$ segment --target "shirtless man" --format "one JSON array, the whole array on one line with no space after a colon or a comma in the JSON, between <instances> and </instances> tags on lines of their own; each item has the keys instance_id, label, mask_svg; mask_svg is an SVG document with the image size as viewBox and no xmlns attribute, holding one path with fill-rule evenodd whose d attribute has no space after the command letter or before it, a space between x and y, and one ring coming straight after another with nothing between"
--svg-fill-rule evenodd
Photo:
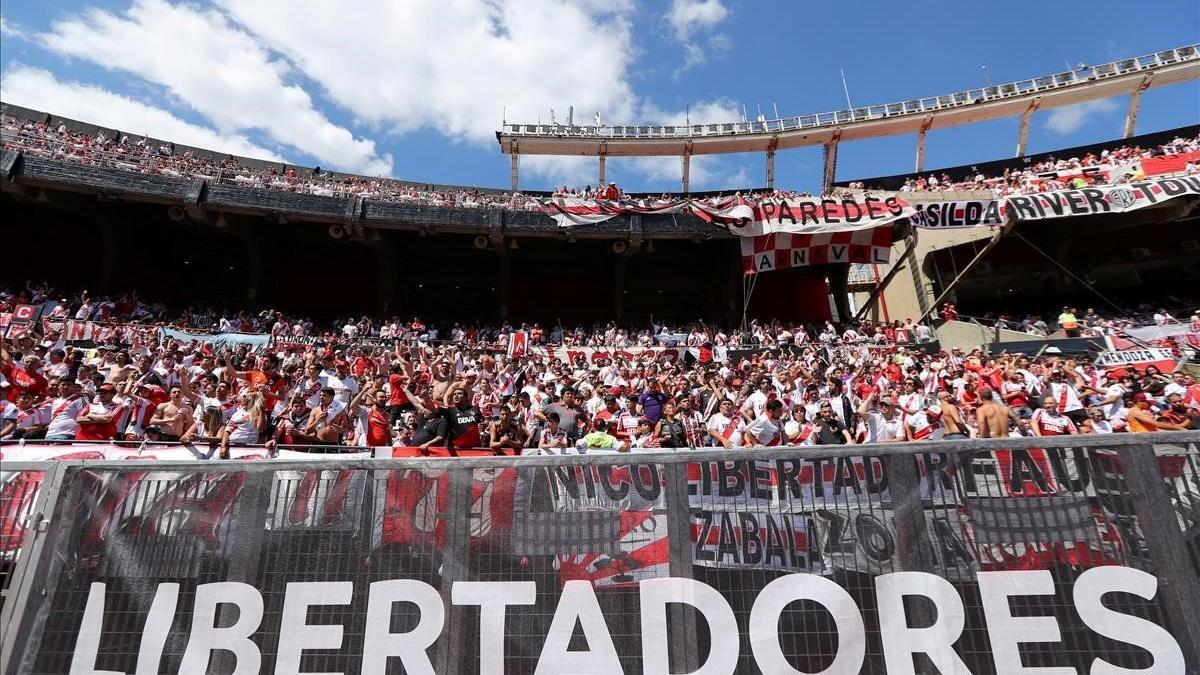
<instances>
[{"instance_id":1,"label":"shirtless man","mask_svg":"<svg viewBox=\"0 0 1200 675\"><path fill-rule=\"evenodd\" d=\"M941 419L944 431L943 439L964 439L969 437L969 431L961 412L955 404L949 392L942 390L937 395L942 412Z\"/></svg>"},{"instance_id":2,"label":"shirtless man","mask_svg":"<svg viewBox=\"0 0 1200 675\"><path fill-rule=\"evenodd\" d=\"M169 393L170 399L157 407L150 421L150 426L155 426L159 428L164 440L175 441L180 439L183 434L192 423L194 414L191 405L185 400L181 386L177 384L170 388Z\"/></svg>"},{"instance_id":3,"label":"shirtless man","mask_svg":"<svg viewBox=\"0 0 1200 675\"><path fill-rule=\"evenodd\" d=\"M107 381L112 384L119 385L124 383L129 378L137 375L137 369L131 362L128 352L124 350L115 352L114 362L103 367L107 372Z\"/></svg>"},{"instance_id":4,"label":"shirtless man","mask_svg":"<svg viewBox=\"0 0 1200 675\"><path fill-rule=\"evenodd\" d=\"M980 390L981 402L977 410L978 436L982 438L1004 438L1009 436L1010 421L1019 425L1019 420L1008 407L998 402L998 398L991 389L985 387Z\"/></svg>"}]
</instances>

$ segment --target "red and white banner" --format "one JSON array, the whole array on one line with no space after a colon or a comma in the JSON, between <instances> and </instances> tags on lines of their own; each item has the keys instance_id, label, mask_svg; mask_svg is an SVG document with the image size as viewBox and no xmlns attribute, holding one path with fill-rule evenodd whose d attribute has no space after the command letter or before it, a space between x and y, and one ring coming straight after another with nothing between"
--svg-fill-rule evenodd
<instances>
[{"instance_id":1,"label":"red and white banner","mask_svg":"<svg viewBox=\"0 0 1200 675\"><path fill-rule=\"evenodd\" d=\"M892 240L892 231L890 226L871 229L819 234L772 234L755 237L742 237L741 244L744 274L753 274L790 268L833 263L848 263L879 264L888 262Z\"/></svg>"},{"instance_id":2,"label":"red and white banner","mask_svg":"<svg viewBox=\"0 0 1200 675\"><path fill-rule=\"evenodd\" d=\"M523 358L526 354L528 346L528 331L518 331L509 334L509 338L507 348L507 355L510 359L517 358Z\"/></svg>"},{"instance_id":3,"label":"red and white banner","mask_svg":"<svg viewBox=\"0 0 1200 675\"><path fill-rule=\"evenodd\" d=\"M560 346L551 348L531 347L529 353L553 358L572 365L581 356L589 365L598 363L602 360L609 363L618 360L634 362L646 357L655 360L664 360L668 362L680 361L687 351L687 347L587 347Z\"/></svg>"},{"instance_id":4,"label":"red and white banner","mask_svg":"<svg viewBox=\"0 0 1200 675\"><path fill-rule=\"evenodd\" d=\"M557 197L543 201L543 211L563 227L599 223L620 215L641 214L691 213L707 222L725 227L738 236L751 237L776 233L821 234L877 228L914 215L914 208L900 197L895 195L881 198L867 196L861 202L853 199L811 198L748 200L740 196L715 201L686 199L668 200L586 200L574 197Z\"/></svg>"}]
</instances>

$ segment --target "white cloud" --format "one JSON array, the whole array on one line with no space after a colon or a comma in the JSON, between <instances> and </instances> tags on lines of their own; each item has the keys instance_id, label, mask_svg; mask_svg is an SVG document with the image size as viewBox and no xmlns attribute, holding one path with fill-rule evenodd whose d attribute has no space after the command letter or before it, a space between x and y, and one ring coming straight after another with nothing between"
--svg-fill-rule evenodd
<instances>
[{"instance_id":1,"label":"white cloud","mask_svg":"<svg viewBox=\"0 0 1200 675\"><path fill-rule=\"evenodd\" d=\"M62 82L46 70L15 64L0 76L0 85L6 102L138 135L143 135L215 151L276 161L284 161L274 153L252 142L242 135L223 133L184 121L163 110L95 86L76 82Z\"/></svg>"},{"instance_id":2,"label":"white cloud","mask_svg":"<svg viewBox=\"0 0 1200 675\"><path fill-rule=\"evenodd\" d=\"M708 54L707 50L721 50L728 49L731 43L726 35L720 33L705 35L720 24L728 15L728 8L719 0L674 0L665 17L675 39L684 47L685 63L673 73L676 77L685 71L706 62Z\"/></svg>"},{"instance_id":3,"label":"white cloud","mask_svg":"<svg viewBox=\"0 0 1200 675\"><path fill-rule=\"evenodd\" d=\"M321 164L364 173L391 173L391 157L376 150L375 143L353 134L402 134L431 130L451 140L496 150L497 163L507 163L498 151L494 134L503 117L512 122L548 121L551 107L561 121L573 105L576 119L590 121L597 111L606 123L684 123L686 111L664 109L633 91L631 70L639 52L630 23L638 19L632 0L419 0L358 0L352 3L330 3L326 0L214 0L216 7L198 7L169 0L136 0L124 11L86 10L52 24L48 32L33 37L52 51L136 76L165 91L172 106L195 110L225 136L260 130L267 141L315 156ZM521 174L581 185L596 181L596 159L523 156ZM718 0L674 4L671 19L684 30L710 30L729 13ZM739 107L726 100L693 103L690 118L695 123L740 119ZM653 177L679 174L678 158L660 158L631 163L628 170ZM713 176L708 159L693 158L693 186ZM352 121L341 127L326 116L336 108L348 114Z\"/></svg>"},{"instance_id":4,"label":"white cloud","mask_svg":"<svg viewBox=\"0 0 1200 675\"><path fill-rule=\"evenodd\" d=\"M1119 104L1112 98L1091 101L1069 106L1057 108L1051 111L1046 119L1045 128L1050 132L1061 135L1071 134L1079 129L1092 118L1110 113L1119 109Z\"/></svg>"},{"instance_id":5,"label":"white cloud","mask_svg":"<svg viewBox=\"0 0 1200 675\"><path fill-rule=\"evenodd\" d=\"M682 35L696 28L713 28L728 16L728 10L720 0L673 0L671 7L667 14L667 19L677 34Z\"/></svg>"},{"instance_id":6,"label":"white cloud","mask_svg":"<svg viewBox=\"0 0 1200 675\"><path fill-rule=\"evenodd\" d=\"M391 173L392 157L377 154L373 141L355 138L349 130L333 123L320 112L304 88L287 80L294 74L288 62L274 57L252 36L233 25L219 11L170 4L162 0L135 0L130 8L120 15L95 8L51 24L50 32L37 36L43 45L57 54L84 59L106 68L124 71L166 88L174 98L208 118L224 134L259 128L272 140L315 156L323 165L370 174ZM334 42L344 51L356 51L361 43L335 39L355 35L356 30L335 31L331 29L324 33L326 43ZM378 72L383 64L376 64L371 72ZM326 8L340 13L341 6Z\"/></svg>"},{"instance_id":7,"label":"white cloud","mask_svg":"<svg viewBox=\"0 0 1200 675\"><path fill-rule=\"evenodd\" d=\"M0 15L0 36L14 39L23 40L27 39L27 35L23 29L17 25L9 21L2 15Z\"/></svg>"},{"instance_id":8,"label":"white cloud","mask_svg":"<svg viewBox=\"0 0 1200 675\"><path fill-rule=\"evenodd\" d=\"M517 122L548 120L551 107L562 120L571 104L578 119L590 119L595 111L610 121L631 119L637 99L628 83L628 71L635 53L630 27L623 15L594 3L578 5L547 0L458 0L454 2L389 2L385 0L362 0L351 3L330 3L326 0L217 0L233 18L294 63L324 90L325 95L364 122L399 134L427 128L456 139L493 146L502 117ZM353 36L353 49L346 42L329 36Z\"/></svg>"}]
</instances>

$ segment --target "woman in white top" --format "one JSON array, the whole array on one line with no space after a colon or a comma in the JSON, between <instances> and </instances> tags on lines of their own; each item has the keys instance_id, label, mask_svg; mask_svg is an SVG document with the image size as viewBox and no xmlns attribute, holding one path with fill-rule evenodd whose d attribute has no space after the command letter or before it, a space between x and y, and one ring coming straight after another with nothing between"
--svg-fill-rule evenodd
<instances>
[{"instance_id":1,"label":"woman in white top","mask_svg":"<svg viewBox=\"0 0 1200 675\"><path fill-rule=\"evenodd\" d=\"M1080 428L1080 433L1085 434L1109 434L1113 433L1113 429L1102 408L1096 407L1092 407L1089 411L1089 416L1082 424Z\"/></svg>"},{"instance_id":2,"label":"woman in white top","mask_svg":"<svg viewBox=\"0 0 1200 675\"><path fill-rule=\"evenodd\" d=\"M249 445L257 443L260 435L267 427L267 419L264 409L264 400L261 392L253 391L240 395L240 404L225 425L220 437L220 447L219 458L224 459L230 459L229 449L230 445Z\"/></svg>"}]
</instances>

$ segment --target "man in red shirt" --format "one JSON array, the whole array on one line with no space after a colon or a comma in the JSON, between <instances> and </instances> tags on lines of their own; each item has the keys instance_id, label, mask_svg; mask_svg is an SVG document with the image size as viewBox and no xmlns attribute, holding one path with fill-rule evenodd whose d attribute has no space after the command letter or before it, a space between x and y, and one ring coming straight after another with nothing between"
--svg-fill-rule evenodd
<instances>
[{"instance_id":1,"label":"man in red shirt","mask_svg":"<svg viewBox=\"0 0 1200 675\"><path fill-rule=\"evenodd\" d=\"M112 440L117 435L116 420L122 406L113 400L117 389L111 384L104 384L99 387L96 401L80 416L76 420L80 427L76 436L76 440Z\"/></svg>"}]
</instances>

